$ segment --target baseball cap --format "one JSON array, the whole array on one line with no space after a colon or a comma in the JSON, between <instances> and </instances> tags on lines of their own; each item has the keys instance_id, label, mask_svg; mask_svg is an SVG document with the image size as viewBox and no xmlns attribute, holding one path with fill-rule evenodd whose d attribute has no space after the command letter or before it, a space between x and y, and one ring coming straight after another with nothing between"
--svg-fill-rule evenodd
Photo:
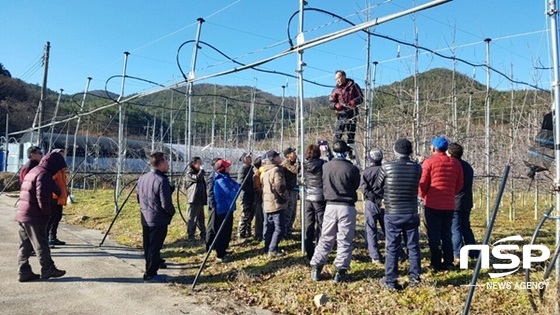
<instances>
[{"instance_id":1,"label":"baseball cap","mask_svg":"<svg viewBox=\"0 0 560 315\"><path fill-rule=\"evenodd\" d=\"M431 143L434 148L439 151L443 151L447 150L448 146L448 142L445 137L439 136L433 139Z\"/></svg>"},{"instance_id":2,"label":"baseball cap","mask_svg":"<svg viewBox=\"0 0 560 315\"><path fill-rule=\"evenodd\" d=\"M230 161L221 159L215 162L214 167L216 171L217 172L221 172L225 170L226 168L231 166L232 164Z\"/></svg>"},{"instance_id":3,"label":"baseball cap","mask_svg":"<svg viewBox=\"0 0 560 315\"><path fill-rule=\"evenodd\" d=\"M283 151L284 156L286 156L292 153L295 153L296 151L296 149L291 147L289 147Z\"/></svg>"}]
</instances>

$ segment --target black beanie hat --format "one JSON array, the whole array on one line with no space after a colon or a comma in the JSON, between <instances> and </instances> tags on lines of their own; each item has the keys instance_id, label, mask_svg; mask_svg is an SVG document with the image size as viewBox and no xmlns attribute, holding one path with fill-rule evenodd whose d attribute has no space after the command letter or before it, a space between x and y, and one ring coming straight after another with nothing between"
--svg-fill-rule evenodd
<instances>
[{"instance_id":1,"label":"black beanie hat","mask_svg":"<svg viewBox=\"0 0 560 315\"><path fill-rule=\"evenodd\" d=\"M394 151L399 154L405 155L409 155L412 154L413 150L412 147L412 143L408 140L403 138L396 141L394 147Z\"/></svg>"},{"instance_id":2,"label":"black beanie hat","mask_svg":"<svg viewBox=\"0 0 560 315\"><path fill-rule=\"evenodd\" d=\"M333 151L337 153L344 153L348 152L349 148L346 142L342 140L336 140L333 145Z\"/></svg>"}]
</instances>

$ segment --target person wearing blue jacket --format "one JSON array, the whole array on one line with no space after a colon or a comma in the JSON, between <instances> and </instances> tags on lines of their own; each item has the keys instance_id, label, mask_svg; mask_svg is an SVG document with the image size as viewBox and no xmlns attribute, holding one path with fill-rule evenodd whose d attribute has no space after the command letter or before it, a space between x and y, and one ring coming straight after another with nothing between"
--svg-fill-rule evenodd
<instances>
[{"instance_id":1,"label":"person wearing blue jacket","mask_svg":"<svg viewBox=\"0 0 560 315\"><path fill-rule=\"evenodd\" d=\"M241 186L230 177L229 171L230 171L231 162L223 159L218 159L214 165L214 171L208 182L208 200L209 220L207 228L206 247L207 252L216 237L216 242L214 248L219 262L227 262L231 260L227 253L227 249L231 240L233 225L233 215L227 215L233 203L232 211L236 211L235 198ZM217 236L217 232L225 219L223 230Z\"/></svg>"}]
</instances>

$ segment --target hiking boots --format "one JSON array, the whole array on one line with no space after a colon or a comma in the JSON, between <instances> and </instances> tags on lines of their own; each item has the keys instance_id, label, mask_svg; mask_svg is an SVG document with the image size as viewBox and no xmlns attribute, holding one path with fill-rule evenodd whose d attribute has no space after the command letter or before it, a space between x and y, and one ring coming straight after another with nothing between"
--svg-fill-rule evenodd
<instances>
[{"instance_id":1,"label":"hiking boots","mask_svg":"<svg viewBox=\"0 0 560 315\"><path fill-rule=\"evenodd\" d=\"M347 282L349 280L349 276L346 269L339 269L335 274L334 279L333 279L335 283Z\"/></svg>"},{"instance_id":2,"label":"hiking boots","mask_svg":"<svg viewBox=\"0 0 560 315\"><path fill-rule=\"evenodd\" d=\"M268 258L272 259L273 258L285 256L285 253L280 251L271 251L273 252L268 252Z\"/></svg>"},{"instance_id":3,"label":"hiking boots","mask_svg":"<svg viewBox=\"0 0 560 315\"><path fill-rule=\"evenodd\" d=\"M385 277L381 279L380 278L379 282L381 286L390 291L395 291L400 290L403 288L397 283L388 283Z\"/></svg>"},{"instance_id":4,"label":"hiking boots","mask_svg":"<svg viewBox=\"0 0 560 315\"><path fill-rule=\"evenodd\" d=\"M54 265L52 268L46 271L42 271L41 274L41 279L57 278L60 277L64 276L66 273L66 271L57 269Z\"/></svg>"},{"instance_id":5,"label":"hiking boots","mask_svg":"<svg viewBox=\"0 0 560 315\"><path fill-rule=\"evenodd\" d=\"M420 287L421 281L420 279L411 279L409 283L409 287L413 289L418 289Z\"/></svg>"},{"instance_id":6,"label":"hiking boots","mask_svg":"<svg viewBox=\"0 0 560 315\"><path fill-rule=\"evenodd\" d=\"M322 269L323 266L319 265L317 266L313 266L312 264L311 268L312 267L311 273L311 277L313 281L320 281L320 277Z\"/></svg>"},{"instance_id":7,"label":"hiking boots","mask_svg":"<svg viewBox=\"0 0 560 315\"><path fill-rule=\"evenodd\" d=\"M20 273L18 279L19 282L24 282L36 280L40 278L40 275L39 275L32 272L28 273Z\"/></svg>"},{"instance_id":8,"label":"hiking boots","mask_svg":"<svg viewBox=\"0 0 560 315\"><path fill-rule=\"evenodd\" d=\"M54 245L66 245L66 242L60 240L56 238L54 240L50 240L49 243L49 244L52 243Z\"/></svg>"}]
</instances>

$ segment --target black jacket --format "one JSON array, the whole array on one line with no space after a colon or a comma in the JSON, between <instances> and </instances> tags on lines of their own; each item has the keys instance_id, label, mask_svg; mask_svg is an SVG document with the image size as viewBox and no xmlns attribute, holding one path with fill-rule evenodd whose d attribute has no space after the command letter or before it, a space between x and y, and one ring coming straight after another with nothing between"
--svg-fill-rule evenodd
<instances>
[{"instance_id":1,"label":"black jacket","mask_svg":"<svg viewBox=\"0 0 560 315\"><path fill-rule=\"evenodd\" d=\"M187 194L187 203L191 204L206 205L207 203L206 182L204 177L206 172L202 169L198 171L189 166L186 176Z\"/></svg>"},{"instance_id":2,"label":"black jacket","mask_svg":"<svg viewBox=\"0 0 560 315\"><path fill-rule=\"evenodd\" d=\"M381 202L383 197L382 190L379 195L374 192L374 186L380 170L381 168L381 164L377 165L374 165L364 170L361 177L360 185L360 189L363 193L365 200L369 200L377 204L377 205L381 205Z\"/></svg>"},{"instance_id":3,"label":"black jacket","mask_svg":"<svg viewBox=\"0 0 560 315\"><path fill-rule=\"evenodd\" d=\"M360 174L359 169L346 159L335 158L323 165L323 191L324 197L328 204L338 204L354 206L357 199L357 195L356 190L358 189L360 182Z\"/></svg>"},{"instance_id":4,"label":"black jacket","mask_svg":"<svg viewBox=\"0 0 560 315\"><path fill-rule=\"evenodd\" d=\"M418 187L422 172L421 166L407 157L402 157L394 161L387 163L382 166L375 183L374 192L379 195L382 194L385 202L385 214L406 214L417 213L418 209Z\"/></svg>"},{"instance_id":5,"label":"black jacket","mask_svg":"<svg viewBox=\"0 0 560 315\"><path fill-rule=\"evenodd\" d=\"M306 160L304 163L304 170L306 190L306 200L314 202L324 201L323 190L323 165L327 162L321 159L314 159L310 160Z\"/></svg>"},{"instance_id":6,"label":"black jacket","mask_svg":"<svg viewBox=\"0 0 560 315\"><path fill-rule=\"evenodd\" d=\"M254 202L255 198L255 193L253 177L253 166L244 164L243 165L238 173L237 181L240 185L243 184L241 187L242 193L241 199L243 204ZM243 182L248 173L250 173L244 183Z\"/></svg>"},{"instance_id":7,"label":"black jacket","mask_svg":"<svg viewBox=\"0 0 560 315\"><path fill-rule=\"evenodd\" d=\"M156 227L157 226L165 226L169 225L174 214L175 210L172 201L172 189L167 176L158 170L153 170L139 177L137 185L137 198L140 205L142 226Z\"/></svg>"},{"instance_id":8,"label":"black jacket","mask_svg":"<svg viewBox=\"0 0 560 315\"><path fill-rule=\"evenodd\" d=\"M470 211L473 206L473 182L474 172L472 166L467 162L459 158L463 171L464 182L463 187L459 193L455 197L455 210L460 211Z\"/></svg>"}]
</instances>

